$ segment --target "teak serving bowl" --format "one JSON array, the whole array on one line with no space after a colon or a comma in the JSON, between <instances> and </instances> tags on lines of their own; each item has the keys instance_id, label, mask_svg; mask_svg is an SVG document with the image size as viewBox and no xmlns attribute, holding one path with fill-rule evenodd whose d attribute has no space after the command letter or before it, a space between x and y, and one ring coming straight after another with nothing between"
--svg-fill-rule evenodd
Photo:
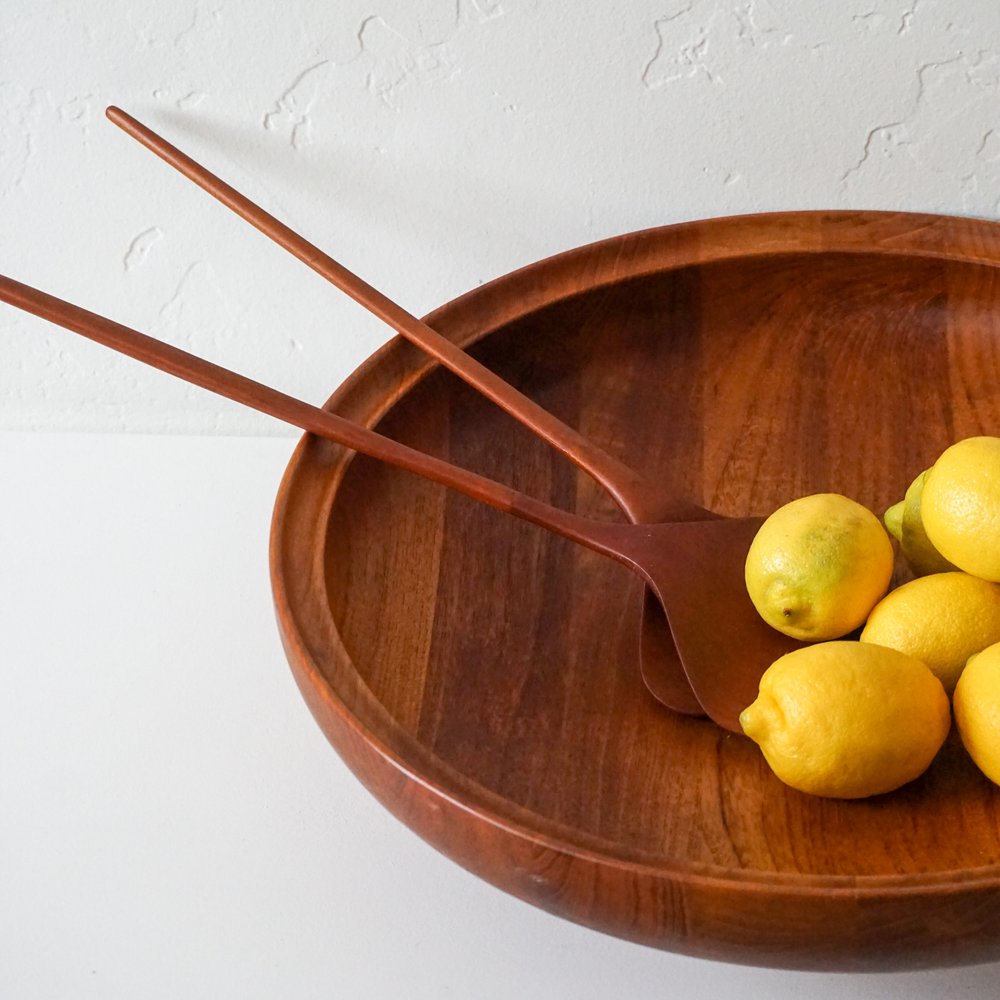
<instances>
[{"instance_id":1,"label":"teak serving bowl","mask_svg":"<svg viewBox=\"0 0 1000 1000\"><path fill-rule=\"evenodd\" d=\"M526 901L587 926L664 949L743 963L821 969L907 968L1000 958L1000 790L978 773L954 734L926 775L895 793L853 803L811 798L780 784L751 742L702 720L671 714L649 696L636 669L640 581L613 562L421 480L307 435L296 451L278 496L272 535L272 575L280 630L296 680L331 743L370 791L407 825L462 866ZM912 214L827 212L734 217L643 231L564 253L483 286L434 312L428 322L593 439L723 515L764 514L800 494L840 491L881 512L946 445L971 434L1000 432L1000 226L987 222ZM412 347L396 339L367 362L327 404L343 415L568 509L618 520L608 496L513 421Z\"/></svg>"}]
</instances>

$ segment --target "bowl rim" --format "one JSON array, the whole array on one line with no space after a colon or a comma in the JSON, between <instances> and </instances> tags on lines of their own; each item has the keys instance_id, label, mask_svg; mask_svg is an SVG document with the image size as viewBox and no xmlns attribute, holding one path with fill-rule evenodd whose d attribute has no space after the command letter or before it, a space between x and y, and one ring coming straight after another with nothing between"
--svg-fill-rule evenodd
<instances>
[{"instance_id":1,"label":"bowl rim","mask_svg":"<svg viewBox=\"0 0 1000 1000\"><path fill-rule=\"evenodd\" d=\"M673 223L609 237L546 257L479 285L430 312L424 320L433 327L447 317L449 337L464 348L514 319L579 293L566 278L586 263L590 290L624 278L639 278L649 273L730 260L808 253L899 255L1000 267L1000 223L980 218L899 211L810 210L755 213ZM874 875L821 874L736 868L634 849L559 823L525 808L478 783L432 752L396 720L359 677L353 710L328 680L307 648L282 570L285 532L295 483L317 439L306 433L299 441L283 475L276 498L270 536L270 573L275 607L285 649L300 685L305 681L327 710L395 770L436 798L491 826L539 847L586 862L654 878L762 894L843 896L858 899L905 895L924 896L1000 888L1000 863L967 868ZM372 354L334 392L324 407L335 411L388 360L406 354L408 378L368 416L371 426L409 389L439 364L396 336ZM323 442L340 457L332 471L331 501L352 457L348 450ZM499 308L489 329L474 329L472 318L486 298ZM359 718L358 700L386 727L377 732ZM663 243L672 244L665 259Z\"/></svg>"}]
</instances>

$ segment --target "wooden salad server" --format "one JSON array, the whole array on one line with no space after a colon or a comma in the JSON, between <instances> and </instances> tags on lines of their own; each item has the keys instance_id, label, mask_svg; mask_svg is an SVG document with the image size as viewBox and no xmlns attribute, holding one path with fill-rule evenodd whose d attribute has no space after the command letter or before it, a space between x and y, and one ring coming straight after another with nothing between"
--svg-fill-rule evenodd
<instances>
[{"instance_id":1,"label":"wooden salad server","mask_svg":"<svg viewBox=\"0 0 1000 1000\"><path fill-rule=\"evenodd\" d=\"M61 326L175 376L352 449L407 470L542 527L614 559L638 574L669 612L672 632L698 702L715 723L739 733L739 713L755 699L760 675L776 657L801 644L765 626L747 597L743 578L743 558L748 544L746 519L726 519L646 524L612 524L562 511L494 481L408 447L319 408L9 278L0 275L0 300Z\"/></svg>"},{"instance_id":2,"label":"wooden salad server","mask_svg":"<svg viewBox=\"0 0 1000 1000\"><path fill-rule=\"evenodd\" d=\"M416 317L405 310L130 115L113 105L106 110L108 119L341 290L509 413L591 476L609 493L633 524L715 519L719 516L690 501L673 496L602 449L535 403ZM660 600L647 590L644 597L640 637L640 670L647 687L660 702L679 713L702 715L705 710L694 692L682 653L680 657ZM745 554L761 520L744 518L742 529L732 522L720 527L721 533ZM699 569L692 563L691 572L712 572L710 563Z\"/></svg>"}]
</instances>

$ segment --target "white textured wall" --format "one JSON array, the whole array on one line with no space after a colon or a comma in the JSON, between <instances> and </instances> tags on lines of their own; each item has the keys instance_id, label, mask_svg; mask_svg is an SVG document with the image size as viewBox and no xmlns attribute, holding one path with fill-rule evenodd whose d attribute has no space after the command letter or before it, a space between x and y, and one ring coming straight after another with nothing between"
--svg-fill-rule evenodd
<instances>
[{"instance_id":1,"label":"white textured wall","mask_svg":"<svg viewBox=\"0 0 1000 1000\"><path fill-rule=\"evenodd\" d=\"M742 0L736 3L707 0L293 0L285 6L259 0L2 0L0 19L0 271L318 401L389 335L381 325L115 129L102 115L107 103L121 104L418 315L485 280L560 250L636 228L720 214L799 208L894 208L996 217L1000 211L1000 5L994 0ZM0 427L293 433L0 306Z\"/></svg>"}]
</instances>

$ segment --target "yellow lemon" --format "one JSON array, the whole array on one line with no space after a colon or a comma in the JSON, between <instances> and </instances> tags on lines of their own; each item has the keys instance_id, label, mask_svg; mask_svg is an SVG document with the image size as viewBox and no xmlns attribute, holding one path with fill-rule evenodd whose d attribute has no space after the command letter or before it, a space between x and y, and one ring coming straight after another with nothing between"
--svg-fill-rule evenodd
<instances>
[{"instance_id":1,"label":"yellow lemon","mask_svg":"<svg viewBox=\"0 0 1000 1000\"><path fill-rule=\"evenodd\" d=\"M778 659L762 676L758 698L739 717L744 732L759 745L770 767L783 782L805 793L836 798L860 798L890 791L916 778L927 768L944 741L950 727L950 705L941 683L924 664L912 657L884 647L844 640L808 645Z\"/></svg>"},{"instance_id":2,"label":"yellow lemon","mask_svg":"<svg viewBox=\"0 0 1000 1000\"><path fill-rule=\"evenodd\" d=\"M926 664L951 692L969 656L1000 640L1000 585L958 571L925 576L908 582L892 591L873 609L861 634L861 641L887 646L915 657Z\"/></svg>"},{"instance_id":3,"label":"yellow lemon","mask_svg":"<svg viewBox=\"0 0 1000 1000\"><path fill-rule=\"evenodd\" d=\"M946 449L929 470L923 488L921 515L928 538L943 557L965 572L1000 583L1000 438L983 436L965 439Z\"/></svg>"},{"instance_id":4,"label":"yellow lemon","mask_svg":"<svg viewBox=\"0 0 1000 1000\"><path fill-rule=\"evenodd\" d=\"M970 658L956 686L953 700L956 724L963 743L976 765L994 782L1000 785L1000 642L990 646Z\"/></svg>"},{"instance_id":5,"label":"yellow lemon","mask_svg":"<svg viewBox=\"0 0 1000 1000\"><path fill-rule=\"evenodd\" d=\"M905 499L898 502L887 509L883 516L883 522L886 528L892 536L901 542L902 538L902 524L903 512L905 505Z\"/></svg>"},{"instance_id":6,"label":"yellow lemon","mask_svg":"<svg viewBox=\"0 0 1000 1000\"><path fill-rule=\"evenodd\" d=\"M915 478L906 491L904 500L885 511L884 521L888 530L898 539L903 554L914 573L919 576L952 570L957 568L942 556L928 538L922 517L922 497L928 469Z\"/></svg>"},{"instance_id":7,"label":"yellow lemon","mask_svg":"<svg viewBox=\"0 0 1000 1000\"><path fill-rule=\"evenodd\" d=\"M792 501L777 510L764 522L750 546L745 567L745 581L750 598L763 619L778 631L802 640L820 640L841 637L862 624L871 609L888 588L893 568L892 544L877 517L862 505L840 494L815 494Z\"/></svg>"}]
</instances>

